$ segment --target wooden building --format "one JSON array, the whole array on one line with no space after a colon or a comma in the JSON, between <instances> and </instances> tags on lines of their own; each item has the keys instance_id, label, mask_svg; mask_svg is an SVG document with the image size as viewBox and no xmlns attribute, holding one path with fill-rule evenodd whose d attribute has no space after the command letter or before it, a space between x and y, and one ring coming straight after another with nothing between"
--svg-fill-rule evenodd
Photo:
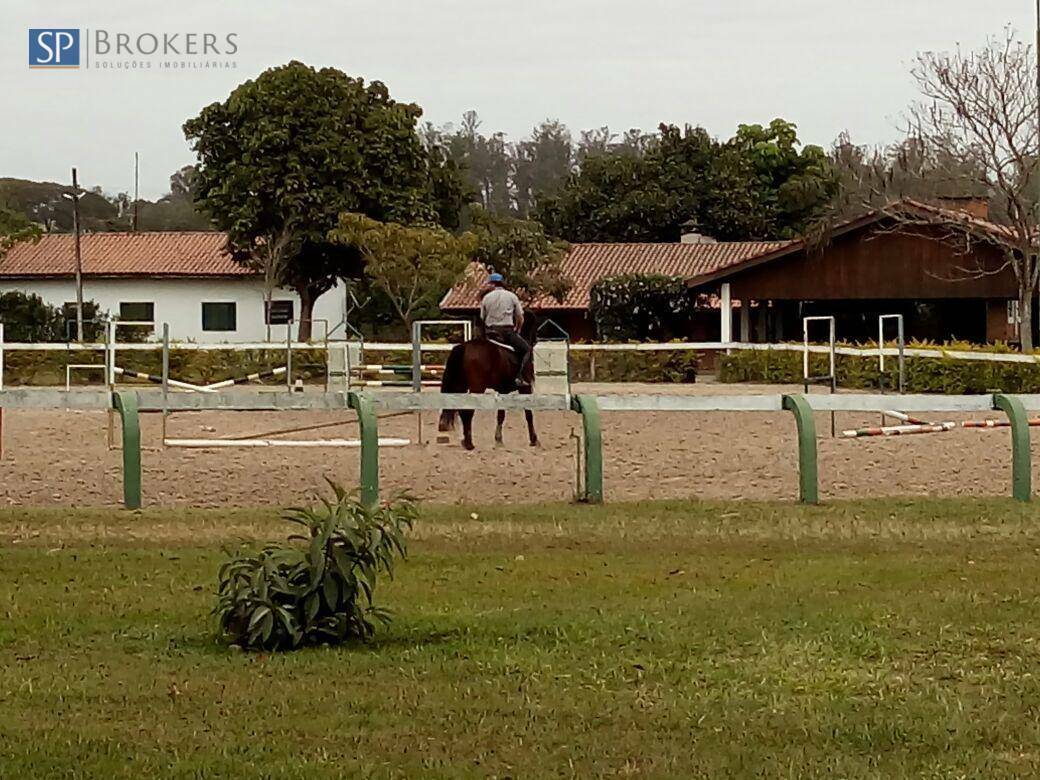
<instances>
[{"instance_id":1,"label":"wooden building","mask_svg":"<svg viewBox=\"0 0 1040 780\"><path fill-rule=\"evenodd\" d=\"M1004 253L1012 237L1006 228L988 221L984 202L948 203L942 208L905 201L839 225L819 248L801 240L711 272L690 277L687 283L697 291L717 294L721 303L719 337L725 341L781 341L801 338L803 315L835 315L839 340L862 341L877 339L879 314L903 314L907 339L960 340L975 342L1017 341L1017 281Z\"/></svg>"},{"instance_id":2,"label":"wooden building","mask_svg":"<svg viewBox=\"0 0 1040 780\"><path fill-rule=\"evenodd\" d=\"M600 279L621 274L646 273L684 277L702 304L692 311L685 338L698 341L745 341L768 342L802 339L802 316L835 315L839 341L862 342L877 339L879 314L903 314L907 340L1017 342L1017 283L1005 254L1012 238L1008 229L989 220L985 201L954 198L937 207L906 200L833 227L825 241L717 242L697 234L687 234L679 244L574 244L561 266L573 285L564 300L538 299L532 307L561 325L576 341L596 338L589 307L591 286ZM487 271L474 265L469 276L446 295L440 308L452 316L475 316L479 305L478 289Z\"/></svg>"}]
</instances>

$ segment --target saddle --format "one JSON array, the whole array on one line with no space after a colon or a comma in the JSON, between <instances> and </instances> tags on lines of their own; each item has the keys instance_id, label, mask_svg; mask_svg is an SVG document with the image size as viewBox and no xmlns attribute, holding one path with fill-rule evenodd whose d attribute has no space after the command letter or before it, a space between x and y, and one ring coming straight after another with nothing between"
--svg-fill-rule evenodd
<instances>
[{"instance_id":1,"label":"saddle","mask_svg":"<svg viewBox=\"0 0 1040 780\"><path fill-rule=\"evenodd\" d=\"M486 329L484 334L487 341L504 350L511 353L515 353L514 347L502 339L494 330Z\"/></svg>"},{"instance_id":2,"label":"saddle","mask_svg":"<svg viewBox=\"0 0 1040 780\"><path fill-rule=\"evenodd\" d=\"M502 349L515 354L515 350L512 346L501 341L499 341L492 337L488 336L487 341Z\"/></svg>"}]
</instances>

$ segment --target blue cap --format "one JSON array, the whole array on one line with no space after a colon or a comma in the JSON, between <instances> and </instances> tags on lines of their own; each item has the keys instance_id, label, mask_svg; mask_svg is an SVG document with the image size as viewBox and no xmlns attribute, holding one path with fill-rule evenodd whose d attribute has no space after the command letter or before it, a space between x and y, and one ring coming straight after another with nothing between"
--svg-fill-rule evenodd
<instances>
[{"instance_id":1,"label":"blue cap","mask_svg":"<svg viewBox=\"0 0 1040 780\"><path fill-rule=\"evenodd\" d=\"M505 280L503 275L499 273L495 272L490 274L488 278L488 282L493 283L504 283Z\"/></svg>"}]
</instances>

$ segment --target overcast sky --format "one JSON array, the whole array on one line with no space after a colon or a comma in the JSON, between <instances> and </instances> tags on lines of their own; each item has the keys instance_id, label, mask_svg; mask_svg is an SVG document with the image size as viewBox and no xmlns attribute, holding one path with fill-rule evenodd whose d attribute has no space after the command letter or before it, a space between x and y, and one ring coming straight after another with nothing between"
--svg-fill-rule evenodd
<instances>
[{"instance_id":1,"label":"overcast sky","mask_svg":"<svg viewBox=\"0 0 1040 780\"><path fill-rule=\"evenodd\" d=\"M1032 37L1032 0L527 0L161 0L0 0L0 106L0 175L65 182L73 165L79 168L81 183L114 192L131 189L133 151L141 152L141 195L152 199L166 191L170 172L194 160L181 132L182 122L265 68L295 59L386 82L395 98L419 103L433 123L456 122L464 110L477 109L486 132L502 130L515 140L545 117L559 118L574 131L601 126L652 129L661 121L700 124L716 135L729 136L740 122L767 122L778 115L797 123L802 141L828 145L844 129L860 144L894 141L901 112L915 94L907 70L916 52L978 46L1009 24ZM238 33L235 70L45 70L28 68L28 29L57 27L144 33Z\"/></svg>"}]
</instances>

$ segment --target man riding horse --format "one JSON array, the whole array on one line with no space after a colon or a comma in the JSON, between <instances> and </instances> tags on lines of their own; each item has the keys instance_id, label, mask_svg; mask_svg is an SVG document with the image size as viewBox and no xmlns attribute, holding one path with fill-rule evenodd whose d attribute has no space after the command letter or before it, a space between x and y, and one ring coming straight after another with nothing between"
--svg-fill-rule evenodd
<instances>
[{"instance_id":1,"label":"man riding horse","mask_svg":"<svg viewBox=\"0 0 1040 780\"><path fill-rule=\"evenodd\" d=\"M494 342L502 343L512 348L516 355L518 364L516 379L516 385L521 390L531 387L526 375L532 352L530 344L520 335L524 322L524 310L517 295L505 287L505 278L499 273L491 273L483 290L480 307L480 317L484 327L485 337Z\"/></svg>"},{"instance_id":2,"label":"man riding horse","mask_svg":"<svg viewBox=\"0 0 1040 780\"><path fill-rule=\"evenodd\" d=\"M480 315L484 326L483 336L455 346L449 354L441 384L442 393L483 393L490 390L500 393L532 394L533 390L532 352L537 336L538 321L533 312L525 313L519 298L505 287L505 281L501 274L491 273L481 293ZM472 432L473 410L446 410L440 415L439 430L442 434L454 428L456 414L461 418L463 430L462 444L467 449L473 449ZM530 444L537 447L538 442L531 410L525 411ZM505 409L497 412L496 442L501 444Z\"/></svg>"}]
</instances>

